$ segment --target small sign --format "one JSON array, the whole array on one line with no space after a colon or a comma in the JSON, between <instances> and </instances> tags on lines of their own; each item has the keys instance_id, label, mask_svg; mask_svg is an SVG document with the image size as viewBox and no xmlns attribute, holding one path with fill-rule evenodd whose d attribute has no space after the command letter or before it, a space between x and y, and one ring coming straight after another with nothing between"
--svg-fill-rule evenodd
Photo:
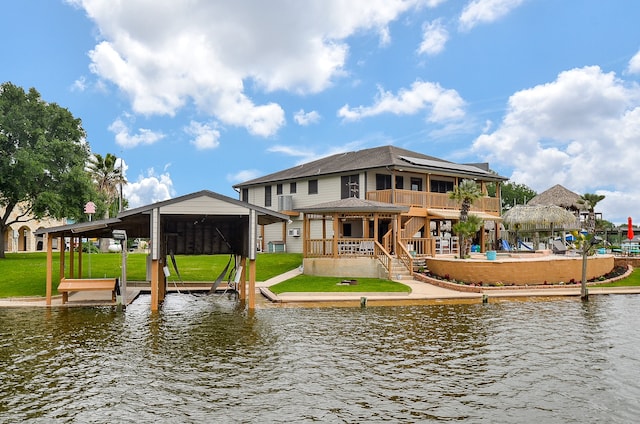
<instances>
[{"instance_id":1,"label":"small sign","mask_svg":"<svg viewBox=\"0 0 640 424\"><path fill-rule=\"evenodd\" d=\"M84 213L89 214L95 214L96 208L96 204L90 201L88 202L87 202L84 208Z\"/></svg>"}]
</instances>

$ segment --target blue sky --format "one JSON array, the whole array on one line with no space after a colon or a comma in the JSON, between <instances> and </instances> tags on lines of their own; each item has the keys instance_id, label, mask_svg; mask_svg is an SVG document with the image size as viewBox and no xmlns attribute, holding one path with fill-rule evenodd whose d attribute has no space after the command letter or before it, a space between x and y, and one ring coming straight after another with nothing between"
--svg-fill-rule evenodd
<instances>
[{"instance_id":1,"label":"blue sky","mask_svg":"<svg viewBox=\"0 0 640 424\"><path fill-rule=\"evenodd\" d=\"M228 2L156 0L26 0L2 2L0 81L37 89L45 100L67 108L82 120L92 152L123 157L129 182L124 192L133 207L207 188L236 198L231 185L334 153L391 144L456 162L489 162L492 170L541 192L558 183L578 193L603 193L607 198L598 205L607 220L624 224L628 215L640 220L640 29L640 2L625 0L339 0L274 1L247 0Z\"/></svg>"}]
</instances>

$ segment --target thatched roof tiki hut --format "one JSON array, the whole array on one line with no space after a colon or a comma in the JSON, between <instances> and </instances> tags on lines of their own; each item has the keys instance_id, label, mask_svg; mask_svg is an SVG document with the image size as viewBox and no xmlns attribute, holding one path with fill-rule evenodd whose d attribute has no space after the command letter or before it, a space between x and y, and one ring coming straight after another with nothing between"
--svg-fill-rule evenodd
<instances>
[{"instance_id":1,"label":"thatched roof tiki hut","mask_svg":"<svg viewBox=\"0 0 640 424\"><path fill-rule=\"evenodd\" d=\"M536 233L536 240L539 232L549 232L552 236L555 229L569 230L580 229L579 218L571 212L559 206L553 205L538 205L534 206L526 205L517 205L504 213L503 218L503 222L505 226L516 231L516 239L517 237L517 232L531 232Z\"/></svg>"}]
</instances>

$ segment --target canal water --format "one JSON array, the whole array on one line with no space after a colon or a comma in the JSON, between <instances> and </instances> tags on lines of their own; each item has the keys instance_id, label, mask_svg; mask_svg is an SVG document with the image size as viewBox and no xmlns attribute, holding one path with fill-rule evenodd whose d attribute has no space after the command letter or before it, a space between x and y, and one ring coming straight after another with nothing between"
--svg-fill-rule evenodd
<instances>
[{"instance_id":1,"label":"canal water","mask_svg":"<svg viewBox=\"0 0 640 424\"><path fill-rule=\"evenodd\" d=\"M350 308L303 308L261 307L251 314L238 306L233 296L212 297L177 294L168 296L160 313L149 313L149 297L141 297L123 313L111 308L0 309L0 422L13 423L255 423L321 422L334 423L404 422L527 423L632 423L640 417L640 295L592 296L588 304L572 298L512 300L486 304L437 304L414 306Z\"/></svg>"}]
</instances>

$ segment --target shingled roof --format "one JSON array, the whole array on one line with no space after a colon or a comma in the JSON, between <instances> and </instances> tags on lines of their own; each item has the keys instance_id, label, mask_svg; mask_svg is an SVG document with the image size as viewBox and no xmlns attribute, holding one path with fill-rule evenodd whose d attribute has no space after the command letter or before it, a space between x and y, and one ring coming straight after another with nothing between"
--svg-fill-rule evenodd
<instances>
[{"instance_id":1,"label":"shingled roof","mask_svg":"<svg viewBox=\"0 0 640 424\"><path fill-rule=\"evenodd\" d=\"M480 178L487 180L502 181L507 179L496 174L489 172L487 164L459 164L416 152L389 145L379 147L341 153L326 157L235 185L235 188L296 179L312 178L317 176L387 167L418 169L425 171L444 173Z\"/></svg>"},{"instance_id":2,"label":"shingled roof","mask_svg":"<svg viewBox=\"0 0 640 424\"><path fill-rule=\"evenodd\" d=\"M581 196L569 190L561 185L558 184L545 191L533 197L527 204L535 206L540 205L554 205L562 207L566 209L579 210L583 208L578 202Z\"/></svg>"}]
</instances>

